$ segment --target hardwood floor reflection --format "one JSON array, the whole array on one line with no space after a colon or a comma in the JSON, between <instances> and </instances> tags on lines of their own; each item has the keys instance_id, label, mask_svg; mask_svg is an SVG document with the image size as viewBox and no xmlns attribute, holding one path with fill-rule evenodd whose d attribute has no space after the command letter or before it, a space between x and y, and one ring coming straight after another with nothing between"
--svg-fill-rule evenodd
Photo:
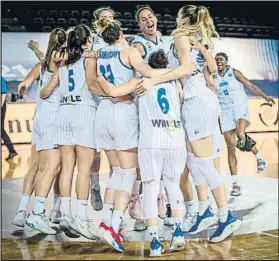
<instances>
[{"instance_id":1,"label":"hardwood floor reflection","mask_svg":"<svg viewBox=\"0 0 279 261\"><path fill-rule=\"evenodd\" d=\"M39 241L15 240L5 240L2 240L2 260L41 260L45 259L52 260L103 260L136 260L149 259L148 242L129 242L125 243L126 252L122 254L115 252L102 242L48 242L43 240ZM215 244L209 243L204 239L192 240L188 241L185 251L168 253L159 258L163 260L173 260L177 259L190 260L214 260L218 259L223 260L239 259L244 260L260 260L258 259L278 260L278 230L274 230L258 234L256 233L244 235L237 235L222 242ZM169 242L164 242L165 247L168 247Z\"/></svg>"}]
</instances>

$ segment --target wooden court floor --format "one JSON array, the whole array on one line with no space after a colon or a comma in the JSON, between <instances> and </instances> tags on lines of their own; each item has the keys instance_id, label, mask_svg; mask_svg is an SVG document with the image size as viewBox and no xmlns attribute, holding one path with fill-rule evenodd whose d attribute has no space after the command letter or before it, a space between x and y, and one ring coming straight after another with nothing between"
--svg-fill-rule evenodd
<instances>
[{"instance_id":1,"label":"wooden court floor","mask_svg":"<svg viewBox=\"0 0 279 261\"><path fill-rule=\"evenodd\" d=\"M229 207L237 217L243 219L243 225L238 233L224 241L216 244L208 243L206 238L212 231L193 237L185 235L187 245L184 251L173 253L167 253L159 260L214 260L218 259L223 260L278 260L278 133L250 134L257 142L258 148L268 162L268 169L266 173L260 175L256 173L256 166L255 157L250 153L242 153L237 151L240 178L244 194L237 198L228 197ZM30 144L15 145L19 155L10 162L4 160L7 155L7 150L3 145L2 150L2 245L1 252L2 260L119 260L137 260L150 259L147 240L147 233L133 231L133 221L126 215L128 241L124 243L126 250L123 255L115 252L103 242L91 242L82 238L74 239L69 239L60 231L57 236L46 236L26 228L22 229L15 229L11 223L20 197L23 178L30 163ZM229 170L227 162L227 153L226 147L221 157L221 172L224 176L226 186L230 186ZM103 194L108 174L108 161L102 154L101 179L101 188ZM101 217L101 212L94 212L91 208L88 213L98 223ZM51 210L53 193L51 191L47 205L47 212ZM164 235L169 234L166 228L162 225L160 229ZM31 199L29 211L35 199ZM168 248L169 241L162 243ZM71 209L75 212L75 206ZM75 200L75 194L72 199Z\"/></svg>"}]
</instances>

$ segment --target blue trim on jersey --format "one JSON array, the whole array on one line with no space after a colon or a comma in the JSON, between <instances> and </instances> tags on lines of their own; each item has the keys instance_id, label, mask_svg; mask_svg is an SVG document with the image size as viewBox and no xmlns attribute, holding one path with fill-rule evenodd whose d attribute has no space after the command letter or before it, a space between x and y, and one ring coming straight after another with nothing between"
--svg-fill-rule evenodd
<instances>
[{"instance_id":1,"label":"blue trim on jersey","mask_svg":"<svg viewBox=\"0 0 279 261\"><path fill-rule=\"evenodd\" d=\"M120 56L120 52L118 52L118 57L120 62L124 67L128 69L133 70L133 68L129 67L123 63Z\"/></svg>"},{"instance_id":2,"label":"blue trim on jersey","mask_svg":"<svg viewBox=\"0 0 279 261\"><path fill-rule=\"evenodd\" d=\"M158 45L158 37L156 34L156 42L155 42L152 40L148 38L146 38L144 34L141 33L137 35L143 38L148 41L150 41L156 45Z\"/></svg>"},{"instance_id":3,"label":"blue trim on jersey","mask_svg":"<svg viewBox=\"0 0 279 261\"><path fill-rule=\"evenodd\" d=\"M174 50L175 52L175 45L173 43L172 52L173 54L176 59L178 59L178 57L175 53Z\"/></svg>"},{"instance_id":4,"label":"blue trim on jersey","mask_svg":"<svg viewBox=\"0 0 279 261\"><path fill-rule=\"evenodd\" d=\"M235 70L236 69L232 68L233 74L236 80L242 84L244 84L236 77L235 73Z\"/></svg>"},{"instance_id":5,"label":"blue trim on jersey","mask_svg":"<svg viewBox=\"0 0 279 261\"><path fill-rule=\"evenodd\" d=\"M218 71L218 73L222 78L225 77L226 73L229 71L230 67L230 65L227 65L226 70L223 76L222 77Z\"/></svg>"},{"instance_id":6,"label":"blue trim on jersey","mask_svg":"<svg viewBox=\"0 0 279 261\"><path fill-rule=\"evenodd\" d=\"M84 57L83 64L84 70L86 71L85 61L86 59Z\"/></svg>"},{"instance_id":7,"label":"blue trim on jersey","mask_svg":"<svg viewBox=\"0 0 279 261\"><path fill-rule=\"evenodd\" d=\"M136 41L132 43L134 44L138 43L141 44L143 46L145 54L143 54L145 55L141 57L143 58L144 60L147 55L147 50L143 43L139 42L140 41Z\"/></svg>"},{"instance_id":8,"label":"blue trim on jersey","mask_svg":"<svg viewBox=\"0 0 279 261\"><path fill-rule=\"evenodd\" d=\"M103 39L102 35L99 33L96 34L96 35Z\"/></svg>"}]
</instances>

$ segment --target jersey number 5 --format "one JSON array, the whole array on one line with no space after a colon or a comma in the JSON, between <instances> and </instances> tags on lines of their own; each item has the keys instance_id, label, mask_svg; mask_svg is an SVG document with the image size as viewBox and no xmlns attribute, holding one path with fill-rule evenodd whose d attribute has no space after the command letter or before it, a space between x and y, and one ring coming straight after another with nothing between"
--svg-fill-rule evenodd
<instances>
[{"instance_id":1,"label":"jersey number 5","mask_svg":"<svg viewBox=\"0 0 279 261\"><path fill-rule=\"evenodd\" d=\"M164 114L168 113L169 109L169 103L166 97L166 90L164 88L160 88L157 93L157 101L159 105L161 110Z\"/></svg>"},{"instance_id":2,"label":"jersey number 5","mask_svg":"<svg viewBox=\"0 0 279 261\"><path fill-rule=\"evenodd\" d=\"M73 69L69 69L71 70L68 70L68 80L69 92L72 92L74 90L75 86L75 82L73 76L74 76L74 72Z\"/></svg>"},{"instance_id":3,"label":"jersey number 5","mask_svg":"<svg viewBox=\"0 0 279 261\"><path fill-rule=\"evenodd\" d=\"M110 82L114 84L114 77L112 72L111 67L110 65L107 65L105 69L105 66L101 65L100 67L100 71L104 78Z\"/></svg>"}]
</instances>

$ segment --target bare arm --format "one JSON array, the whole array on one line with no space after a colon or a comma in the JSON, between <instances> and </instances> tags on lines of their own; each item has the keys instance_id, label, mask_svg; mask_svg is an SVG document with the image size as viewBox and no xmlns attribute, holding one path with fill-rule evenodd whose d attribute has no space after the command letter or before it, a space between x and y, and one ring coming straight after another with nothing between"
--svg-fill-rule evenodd
<instances>
[{"instance_id":1,"label":"bare arm","mask_svg":"<svg viewBox=\"0 0 279 261\"><path fill-rule=\"evenodd\" d=\"M59 82L59 68L56 68L56 69L49 82L45 87L41 89L40 93L40 97L41 99L45 99L48 98L57 86Z\"/></svg>"},{"instance_id":2,"label":"bare arm","mask_svg":"<svg viewBox=\"0 0 279 261\"><path fill-rule=\"evenodd\" d=\"M275 104L275 102L273 98L266 96L264 92L257 86L252 83L239 71L235 69L233 69L235 77L236 77L238 81L239 81L249 88L258 95L265 99L266 101L271 102L274 104Z\"/></svg>"},{"instance_id":3,"label":"bare arm","mask_svg":"<svg viewBox=\"0 0 279 261\"><path fill-rule=\"evenodd\" d=\"M145 77L149 77L148 78L152 77L159 76L168 72L172 70L168 69L154 69L149 66L142 58L140 55L140 53L134 48L130 48L129 51L129 61L132 66L134 69Z\"/></svg>"},{"instance_id":4,"label":"bare arm","mask_svg":"<svg viewBox=\"0 0 279 261\"><path fill-rule=\"evenodd\" d=\"M204 75L206 83L206 86L214 92L216 91L215 80L214 82L213 75L211 75L207 66L205 66L204 69Z\"/></svg>"},{"instance_id":5,"label":"bare arm","mask_svg":"<svg viewBox=\"0 0 279 261\"><path fill-rule=\"evenodd\" d=\"M31 41L30 40L28 44L28 48L30 48L35 54L40 61L42 61L44 58L44 54L43 52L39 50L39 43L32 40Z\"/></svg>"},{"instance_id":6,"label":"bare arm","mask_svg":"<svg viewBox=\"0 0 279 261\"><path fill-rule=\"evenodd\" d=\"M138 43L136 43L131 46L136 49L136 51L137 49L141 57L144 57L145 53L145 51L142 45Z\"/></svg>"},{"instance_id":7,"label":"bare arm","mask_svg":"<svg viewBox=\"0 0 279 261\"><path fill-rule=\"evenodd\" d=\"M29 88L33 82L37 80L40 76L40 63L37 63L28 74L25 78L23 82L21 82L18 86L18 94L19 94L23 91L21 90L24 86L25 88L25 90Z\"/></svg>"},{"instance_id":8,"label":"bare arm","mask_svg":"<svg viewBox=\"0 0 279 261\"><path fill-rule=\"evenodd\" d=\"M137 86L140 82L140 79L136 78L134 78L125 83L126 84L116 86L106 81L103 76L99 76L98 79L97 79L100 84L102 88L109 96L114 97L118 97L126 95L131 93L135 90Z\"/></svg>"},{"instance_id":9,"label":"bare arm","mask_svg":"<svg viewBox=\"0 0 279 261\"><path fill-rule=\"evenodd\" d=\"M2 106L0 107L3 107L5 101L6 95L6 93L2 93L1 95L2 101Z\"/></svg>"},{"instance_id":10,"label":"bare arm","mask_svg":"<svg viewBox=\"0 0 279 261\"><path fill-rule=\"evenodd\" d=\"M108 96L103 90L101 86L97 80L97 63L96 59L90 58L86 58L86 79L88 87L89 90L93 93L100 96Z\"/></svg>"},{"instance_id":11,"label":"bare arm","mask_svg":"<svg viewBox=\"0 0 279 261\"><path fill-rule=\"evenodd\" d=\"M180 65L176 68L165 74L159 77L155 77L153 78L153 82L154 84L158 84L160 83L178 79L188 76L193 72L191 68L190 48L190 44L189 40L187 36L181 35L183 36L175 36L174 41Z\"/></svg>"}]
</instances>

